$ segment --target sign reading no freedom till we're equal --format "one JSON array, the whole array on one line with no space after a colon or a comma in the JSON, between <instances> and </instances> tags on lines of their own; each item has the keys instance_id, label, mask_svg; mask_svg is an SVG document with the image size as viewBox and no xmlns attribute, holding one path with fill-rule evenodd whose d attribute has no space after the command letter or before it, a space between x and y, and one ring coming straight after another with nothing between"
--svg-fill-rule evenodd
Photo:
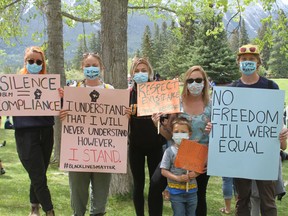
<instances>
[{"instance_id":1,"label":"sign reading no freedom till we're equal","mask_svg":"<svg viewBox=\"0 0 288 216\"><path fill-rule=\"evenodd\" d=\"M36 75L20 75L4 74L0 76L0 115L9 116L44 116L59 115L59 111L61 110L60 96L58 90L60 87L60 74Z\"/></svg>"},{"instance_id":2,"label":"sign reading no freedom till we're equal","mask_svg":"<svg viewBox=\"0 0 288 216\"><path fill-rule=\"evenodd\" d=\"M62 138L61 143L60 166L61 170L88 172L125 173L126 173L127 161L127 148L128 126L128 119L124 112L129 105L129 90L124 90L74 87L64 87L65 94L64 97L64 109L68 110L68 114L62 125Z\"/></svg>"},{"instance_id":3,"label":"sign reading no freedom till we're equal","mask_svg":"<svg viewBox=\"0 0 288 216\"><path fill-rule=\"evenodd\" d=\"M215 87L213 91L212 100L212 106L211 121L213 125L213 129L210 133L208 156L208 174L216 176L235 177L262 180L276 180L278 177L279 155L280 147L279 134L283 126L283 119L284 91L280 90L230 87Z\"/></svg>"},{"instance_id":4,"label":"sign reading no freedom till we're equal","mask_svg":"<svg viewBox=\"0 0 288 216\"><path fill-rule=\"evenodd\" d=\"M150 82L142 83L137 85L137 116L146 116L151 115L154 113L161 113L159 112L168 113L176 113L180 112L180 101L179 86L179 82L175 80L166 80L168 81Z\"/></svg>"}]
</instances>

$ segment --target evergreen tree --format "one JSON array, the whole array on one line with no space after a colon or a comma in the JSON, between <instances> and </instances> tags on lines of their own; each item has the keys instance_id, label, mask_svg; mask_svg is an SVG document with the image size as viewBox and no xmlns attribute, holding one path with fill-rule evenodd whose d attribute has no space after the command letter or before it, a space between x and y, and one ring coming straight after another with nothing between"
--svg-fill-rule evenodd
<instances>
[{"instance_id":1,"label":"evergreen tree","mask_svg":"<svg viewBox=\"0 0 288 216\"><path fill-rule=\"evenodd\" d=\"M226 33L225 31L221 31L216 35L206 35L207 30L212 29L219 26L222 21L222 14L214 15L214 19L210 21L203 19L201 25L200 24L196 36L196 40L194 46L195 53L193 61L193 65L201 65L207 73L216 84L224 84L229 83L233 80L238 79L239 75L238 69L235 60L237 56L233 54L228 45Z\"/></svg>"},{"instance_id":2,"label":"evergreen tree","mask_svg":"<svg viewBox=\"0 0 288 216\"><path fill-rule=\"evenodd\" d=\"M282 48L287 47L288 40L284 38L288 38L287 37L283 37L283 33L287 35L288 28L287 26L288 22L287 18L284 12L280 12L279 14L278 21L280 23L285 23L286 21L286 25L279 25L275 32L274 31L275 37L275 38L268 63L269 69L269 75L276 78L288 78L288 56L285 51L284 53Z\"/></svg>"},{"instance_id":3,"label":"evergreen tree","mask_svg":"<svg viewBox=\"0 0 288 216\"><path fill-rule=\"evenodd\" d=\"M91 34L91 37L89 41L89 48L90 52L97 53L101 54L101 45L100 30L99 32L98 30L96 34L94 33Z\"/></svg>"},{"instance_id":4,"label":"evergreen tree","mask_svg":"<svg viewBox=\"0 0 288 216\"><path fill-rule=\"evenodd\" d=\"M231 36L229 40L229 46L232 52L236 55L240 46L239 45L239 34L238 30L234 30L236 31L233 31Z\"/></svg>"},{"instance_id":5,"label":"evergreen tree","mask_svg":"<svg viewBox=\"0 0 288 216\"><path fill-rule=\"evenodd\" d=\"M80 70L82 58L83 58L83 53L87 52L87 49L86 51L83 39L80 39L78 42L78 46L74 57L73 60L73 62L72 67L77 70Z\"/></svg>"},{"instance_id":6,"label":"evergreen tree","mask_svg":"<svg viewBox=\"0 0 288 216\"><path fill-rule=\"evenodd\" d=\"M271 48L269 44L267 43L263 43L263 48L262 46L261 54L262 64L266 71L267 69L268 71L268 60L269 62ZM258 31L258 36L256 37L260 40L258 41L263 41L265 39L265 35L269 24L266 22L265 22Z\"/></svg>"},{"instance_id":7,"label":"evergreen tree","mask_svg":"<svg viewBox=\"0 0 288 216\"><path fill-rule=\"evenodd\" d=\"M240 30L240 34L239 43L240 46L245 45L250 43L249 35L248 35L246 27L245 21L246 20L242 19Z\"/></svg>"},{"instance_id":8,"label":"evergreen tree","mask_svg":"<svg viewBox=\"0 0 288 216\"><path fill-rule=\"evenodd\" d=\"M152 47L153 45L151 33L150 27L147 25L145 28L144 34L143 34L141 47L142 53L142 57L145 57L149 59L152 65L153 65L151 61L152 58L153 60L153 47Z\"/></svg>"}]
</instances>

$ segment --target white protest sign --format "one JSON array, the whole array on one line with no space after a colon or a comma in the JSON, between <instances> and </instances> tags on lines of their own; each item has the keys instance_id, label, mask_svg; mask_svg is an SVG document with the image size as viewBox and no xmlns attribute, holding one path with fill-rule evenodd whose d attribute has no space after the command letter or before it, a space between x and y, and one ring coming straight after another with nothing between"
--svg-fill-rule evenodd
<instances>
[{"instance_id":1,"label":"white protest sign","mask_svg":"<svg viewBox=\"0 0 288 216\"><path fill-rule=\"evenodd\" d=\"M249 88L223 87L214 87L212 98L212 106L211 121L213 128L210 133L208 157L208 175L230 177L235 177L262 180L276 180L278 177L279 155L280 147L279 134L282 128L283 124L284 91L280 90Z\"/></svg>"},{"instance_id":2,"label":"white protest sign","mask_svg":"<svg viewBox=\"0 0 288 216\"><path fill-rule=\"evenodd\" d=\"M60 87L60 75L56 74L26 75L20 75L4 74L0 76L0 116L45 116L58 115L61 108L60 96L58 90Z\"/></svg>"},{"instance_id":3,"label":"white protest sign","mask_svg":"<svg viewBox=\"0 0 288 216\"><path fill-rule=\"evenodd\" d=\"M128 118L125 114L126 107L129 107L129 90L123 90L108 89L92 88L69 87L64 87L64 105L63 109L69 110L67 117L62 123L62 136L61 143L60 166L61 170L88 172L125 173L126 173L127 159Z\"/></svg>"}]
</instances>

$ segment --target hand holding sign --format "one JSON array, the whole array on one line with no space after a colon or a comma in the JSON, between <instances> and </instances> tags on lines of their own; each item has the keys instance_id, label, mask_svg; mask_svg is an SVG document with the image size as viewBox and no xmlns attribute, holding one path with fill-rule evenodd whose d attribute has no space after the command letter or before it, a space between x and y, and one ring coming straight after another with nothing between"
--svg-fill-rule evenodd
<instances>
[{"instance_id":1,"label":"hand holding sign","mask_svg":"<svg viewBox=\"0 0 288 216\"><path fill-rule=\"evenodd\" d=\"M208 152L208 147L205 145L200 144L194 141L183 139L178 150L178 152L174 163L175 167L180 168L191 171L194 171L200 173L204 173L205 167L207 162Z\"/></svg>"}]
</instances>

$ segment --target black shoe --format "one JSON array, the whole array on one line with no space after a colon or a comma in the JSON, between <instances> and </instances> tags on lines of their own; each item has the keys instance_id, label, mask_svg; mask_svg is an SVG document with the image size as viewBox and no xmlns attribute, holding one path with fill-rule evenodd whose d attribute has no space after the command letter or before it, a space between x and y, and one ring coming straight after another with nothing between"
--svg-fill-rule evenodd
<instances>
[{"instance_id":1,"label":"black shoe","mask_svg":"<svg viewBox=\"0 0 288 216\"><path fill-rule=\"evenodd\" d=\"M1 168L0 175L2 175L6 173L5 169L3 168Z\"/></svg>"}]
</instances>

